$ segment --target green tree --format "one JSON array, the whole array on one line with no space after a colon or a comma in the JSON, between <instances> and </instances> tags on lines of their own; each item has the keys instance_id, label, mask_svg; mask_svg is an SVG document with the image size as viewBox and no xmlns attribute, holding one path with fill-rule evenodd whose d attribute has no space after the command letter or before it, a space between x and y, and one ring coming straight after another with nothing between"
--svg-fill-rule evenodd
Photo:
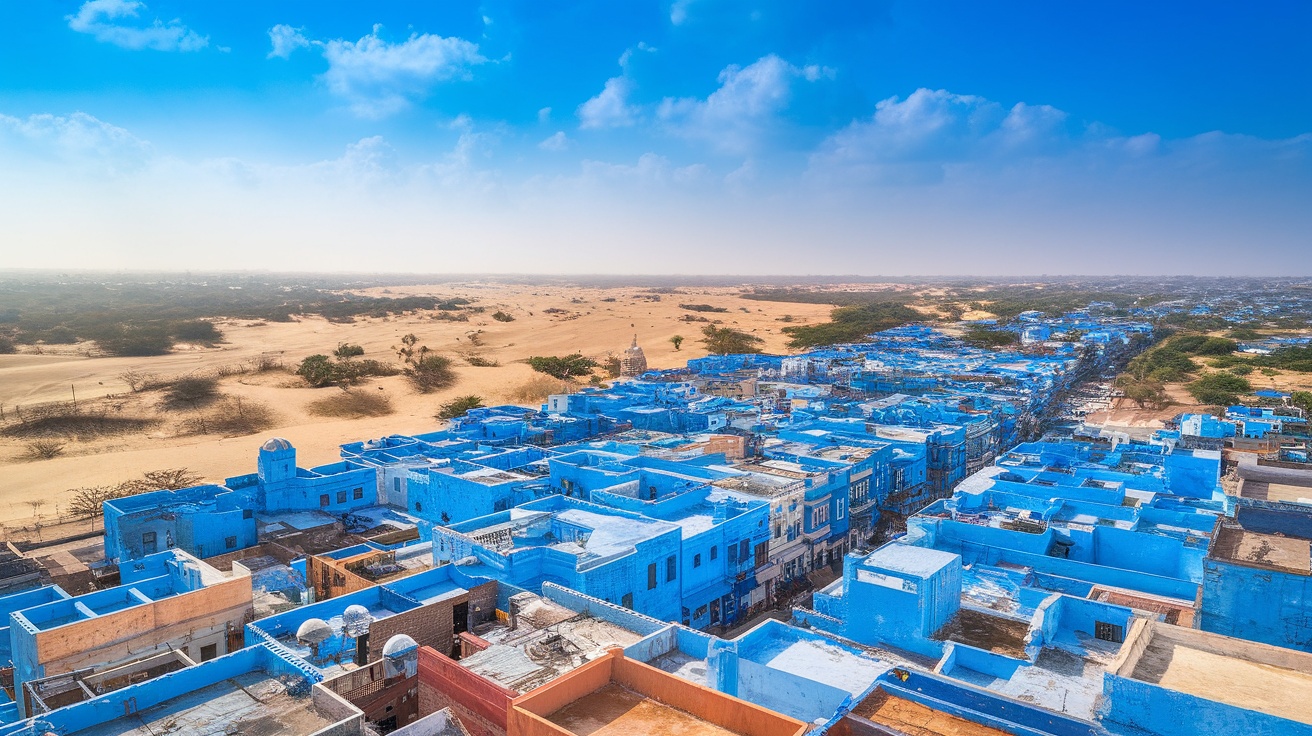
<instances>
[{"instance_id":1,"label":"green tree","mask_svg":"<svg viewBox=\"0 0 1312 736\"><path fill-rule=\"evenodd\" d=\"M1014 332L1008 330L992 329L979 325L971 325L965 332L962 339L966 344L981 348L995 349L1019 342L1019 336Z\"/></svg>"},{"instance_id":2,"label":"green tree","mask_svg":"<svg viewBox=\"0 0 1312 736\"><path fill-rule=\"evenodd\" d=\"M752 354L762 352L760 346L764 343L761 338L731 327L718 327L714 325L708 325L702 328L703 337L701 341L708 351L713 354Z\"/></svg>"},{"instance_id":3,"label":"green tree","mask_svg":"<svg viewBox=\"0 0 1312 736\"><path fill-rule=\"evenodd\" d=\"M466 395L455 398L451 401L441 405L439 411L434 417L440 420L448 420L462 416L468 411L473 409L480 408L484 406L482 398L476 395Z\"/></svg>"},{"instance_id":4,"label":"green tree","mask_svg":"<svg viewBox=\"0 0 1312 736\"><path fill-rule=\"evenodd\" d=\"M813 325L786 326L783 331L790 336L789 347L802 348L863 341L870 334L925 319L922 314L902 304L894 303L871 303L840 307L831 311L830 322Z\"/></svg>"},{"instance_id":5,"label":"green tree","mask_svg":"<svg viewBox=\"0 0 1312 736\"><path fill-rule=\"evenodd\" d=\"M671 337L669 341L673 344L675 350L678 351L681 349L681 345L685 338L679 335L676 335Z\"/></svg>"},{"instance_id":6,"label":"green tree","mask_svg":"<svg viewBox=\"0 0 1312 736\"><path fill-rule=\"evenodd\" d=\"M338 378L332 362L327 355L315 354L303 359L295 373L300 376L312 387L320 388L333 384Z\"/></svg>"},{"instance_id":7,"label":"green tree","mask_svg":"<svg viewBox=\"0 0 1312 736\"><path fill-rule=\"evenodd\" d=\"M1307 415L1312 416L1312 392L1306 391L1293 391L1291 394L1291 401L1293 405L1302 409Z\"/></svg>"},{"instance_id":8,"label":"green tree","mask_svg":"<svg viewBox=\"0 0 1312 736\"><path fill-rule=\"evenodd\" d=\"M1249 381L1242 377L1225 373L1214 373L1202 377L1189 384L1187 390L1199 402L1205 404L1223 406L1233 405L1239 403L1239 394L1252 392L1252 387Z\"/></svg>"},{"instance_id":9,"label":"green tree","mask_svg":"<svg viewBox=\"0 0 1312 736\"><path fill-rule=\"evenodd\" d=\"M344 359L361 356L365 354L363 347L357 344L343 343L339 343L333 354L337 359Z\"/></svg>"},{"instance_id":10,"label":"green tree","mask_svg":"<svg viewBox=\"0 0 1312 736\"><path fill-rule=\"evenodd\" d=\"M413 360L406 374L412 384L420 393L427 393L439 389L445 388L455 383L456 376L451 359L444 356L428 354L425 347L423 356Z\"/></svg>"},{"instance_id":11,"label":"green tree","mask_svg":"<svg viewBox=\"0 0 1312 736\"><path fill-rule=\"evenodd\" d=\"M530 357L528 363L533 370L563 380L570 380L575 377L590 375L593 368L598 366L597 362L578 353L574 353L564 356L538 356Z\"/></svg>"}]
</instances>

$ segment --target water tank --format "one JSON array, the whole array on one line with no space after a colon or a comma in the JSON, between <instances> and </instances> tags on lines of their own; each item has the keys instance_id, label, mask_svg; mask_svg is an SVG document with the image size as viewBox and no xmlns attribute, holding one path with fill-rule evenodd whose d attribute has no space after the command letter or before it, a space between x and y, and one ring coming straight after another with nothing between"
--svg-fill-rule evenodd
<instances>
[{"instance_id":1,"label":"water tank","mask_svg":"<svg viewBox=\"0 0 1312 736\"><path fill-rule=\"evenodd\" d=\"M303 622L297 630L296 637L299 642L309 645L317 645L328 639L334 634L330 625L322 619L310 618Z\"/></svg>"},{"instance_id":2,"label":"water tank","mask_svg":"<svg viewBox=\"0 0 1312 736\"><path fill-rule=\"evenodd\" d=\"M342 615L345 632L350 637L357 638L368 633L373 619L367 608L358 604L352 604L345 609Z\"/></svg>"},{"instance_id":3,"label":"water tank","mask_svg":"<svg viewBox=\"0 0 1312 736\"><path fill-rule=\"evenodd\" d=\"M385 643L382 651L384 668L384 676L388 678L397 676L410 677L417 673L418 645L414 639L404 634L396 634Z\"/></svg>"}]
</instances>

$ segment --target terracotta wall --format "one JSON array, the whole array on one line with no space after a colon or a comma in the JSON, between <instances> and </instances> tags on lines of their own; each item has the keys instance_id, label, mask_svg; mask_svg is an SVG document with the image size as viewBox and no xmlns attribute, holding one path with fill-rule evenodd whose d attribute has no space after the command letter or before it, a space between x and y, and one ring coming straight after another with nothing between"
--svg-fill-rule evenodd
<instances>
[{"instance_id":1,"label":"terracotta wall","mask_svg":"<svg viewBox=\"0 0 1312 736\"><path fill-rule=\"evenodd\" d=\"M252 605L251 577L239 576L193 591L37 633L35 638L39 662L48 676L86 667L121 661L155 651L166 643L183 647L198 631L208 634L228 628L242 629Z\"/></svg>"},{"instance_id":2,"label":"terracotta wall","mask_svg":"<svg viewBox=\"0 0 1312 736\"><path fill-rule=\"evenodd\" d=\"M552 682L516 699L512 704L508 718L507 736L571 736L571 732L553 724L544 718L569 704L611 683L744 736L802 736L809 727L800 721L687 681L638 661L625 658L622 649L613 648L603 657L592 661Z\"/></svg>"},{"instance_id":3,"label":"terracotta wall","mask_svg":"<svg viewBox=\"0 0 1312 736\"><path fill-rule=\"evenodd\" d=\"M450 706L473 736L505 736L507 727L507 715L510 703L519 694L460 666L457 662L430 647L420 647L418 668L419 678L420 716L425 715Z\"/></svg>"}]
</instances>

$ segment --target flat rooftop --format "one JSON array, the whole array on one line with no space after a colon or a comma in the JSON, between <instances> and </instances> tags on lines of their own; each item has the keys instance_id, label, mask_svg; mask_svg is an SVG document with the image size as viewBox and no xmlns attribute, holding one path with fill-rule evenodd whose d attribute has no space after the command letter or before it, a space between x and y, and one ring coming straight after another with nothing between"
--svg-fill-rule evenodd
<instances>
[{"instance_id":1,"label":"flat rooftop","mask_svg":"<svg viewBox=\"0 0 1312 736\"><path fill-rule=\"evenodd\" d=\"M1303 723L1312 723L1312 655L1183 628L1154 624L1139 629L1139 636L1127 638L1127 644L1136 644L1117 674L1202 698ZM1146 646L1141 646L1137 640L1147 636Z\"/></svg>"},{"instance_id":2,"label":"flat rooftop","mask_svg":"<svg viewBox=\"0 0 1312 736\"><path fill-rule=\"evenodd\" d=\"M1238 564L1304 575L1312 575L1312 544L1309 540L1250 531L1235 525L1229 525L1219 528L1215 541L1210 548L1209 555L1215 559L1227 560Z\"/></svg>"},{"instance_id":3,"label":"flat rooftop","mask_svg":"<svg viewBox=\"0 0 1312 736\"><path fill-rule=\"evenodd\" d=\"M490 647L460 659L460 665L502 685L523 693L547 683L587 662L605 655L611 647L625 647L643 639L641 634L587 614L581 614L541 598L535 598L517 613L517 628L512 629L498 623L478 627L475 634L489 643Z\"/></svg>"},{"instance_id":4,"label":"flat rooftop","mask_svg":"<svg viewBox=\"0 0 1312 736\"><path fill-rule=\"evenodd\" d=\"M338 720L314 705L310 698L292 696L280 680L259 672L244 674L180 696L143 711L75 732L76 736L156 736L163 733L179 733L220 736L226 734L308 736L335 724Z\"/></svg>"},{"instance_id":5,"label":"flat rooftop","mask_svg":"<svg viewBox=\"0 0 1312 736\"><path fill-rule=\"evenodd\" d=\"M853 714L877 724L889 727L906 736L1005 736L1006 732L963 719L890 694L882 689L878 689L853 709Z\"/></svg>"},{"instance_id":6,"label":"flat rooftop","mask_svg":"<svg viewBox=\"0 0 1312 736\"><path fill-rule=\"evenodd\" d=\"M1022 620L992 615L971 608L962 608L932 636L936 640L957 642L988 651L1003 654L1020 659L1025 657L1025 644L1030 624Z\"/></svg>"},{"instance_id":7,"label":"flat rooftop","mask_svg":"<svg viewBox=\"0 0 1312 736\"><path fill-rule=\"evenodd\" d=\"M547 720L579 736L700 736L736 736L734 732L611 683L546 716Z\"/></svg>"},{"instance_id":8,"label":"flat rooftop","mask_svg":"<svg viewBox=\"0 0 1312 736\"><path fill-rule=\"evenodd\" d=\"M1312 487L1300 485L1245 479L1241 479L1238 492L1240 497L1249 499L1275 502L1298 503L1312 505Z\"/></svg>"}]
</instances>

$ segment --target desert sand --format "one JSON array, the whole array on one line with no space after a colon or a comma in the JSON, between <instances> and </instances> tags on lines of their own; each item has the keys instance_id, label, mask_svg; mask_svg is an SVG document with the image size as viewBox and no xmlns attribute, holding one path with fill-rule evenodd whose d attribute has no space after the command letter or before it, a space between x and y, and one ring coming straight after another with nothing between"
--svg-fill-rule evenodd
<instances>
[{"instance_id":1,"label":"desert sand","mask_svg":"<svg viewBox=\"0 0 1312 736\"><path fill-rule=\"evenodd\" d=\"M132 394L120 376L131 369L169 377L208 372L270 354L292 367L308 354L329 353L342 341L364 346L365 357L399 363L394 350L403 335L414 332L420 344L455 359L459 380L452 388L428 394L417 394L402 376L372 379L354 390L381 391L391 398L396 412L388 416L349 420L313 416L305 405L340 388L311 389L289 371L236 375L221 380L224 394L265 403L276 413L274 427L248 436L184 435L167 425L141 433L67 442L62 456L47 460L28 460L23 439L0 437L0 524L24 525L64 514L72 488L118 483L150 470L187 466L210 482L254 471L258 446L269 436L286 436L298 449L298 464L307 467L336 461L339 444L391 434L433 431L443 426L433 415L441 404L456 396L478 394L486 404L509 403L515 389L537 375L522 360L534 355L564 355L575 351L598 360L622 352L636 335L652 368L671 368L707 353L698 340L703 323L680 321L686 315L716 320L762 337L767 352L787 352L782 317L789 314L793 324L825 321L831 306L746 300L732 288L679 288L676 293L655 294L645 288L569 288L479 283L371 290L376 295L430 294L471 299L486 310L464 322L437 321L427 312L337 324L312 316L290 323L265 323L242 320L220 320L225 342L213 347L180 346L170 355L148 358L87 357L89 345L52 347L41 354L0 355L0 405L6 410L72 398L85 402L107 396L135 411L155 411L156 394ZM708 304L730 310L721 314L683 311L679 303ZM498 367L471 367L459 358L470 353L500 362ZM498 322L490 316L499 309L513 315L513 322ZM678 352L668 339L675 334L687 338ZM471 333L477 332L479 347L470 344Z\"/></svg>"}]
</instances>

